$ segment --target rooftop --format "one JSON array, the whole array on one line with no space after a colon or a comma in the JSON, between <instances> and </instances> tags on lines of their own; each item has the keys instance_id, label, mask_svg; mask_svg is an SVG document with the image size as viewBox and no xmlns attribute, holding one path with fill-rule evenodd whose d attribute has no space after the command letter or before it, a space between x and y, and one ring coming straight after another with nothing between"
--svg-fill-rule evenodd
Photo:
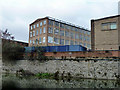
<instances>
[{"instance_id":1,"label":"rooftop","mask_svg":"<svg viewBox=\"0 0 120 90\"><path fill-rule=\"evenodd\" d=\"M114 15L116 16L111 16L98 19L93 19L91 20L97 21L107 19L112 18L119 17L120 15Z\"/></svg>"},{"instance_id":2,"label":"rooftop","mask_svg":"<svg viewBox=\"0 0 120 90\"><path fill-rule=\"evenodd\" d=\"M36 20L32 23L29 25L31 25L39 21L44 19L48 19L54 21L64 24L69 25L67 26L72 26L83 30L91 32L89 30L85 28L78 25L73 24L68 22L65 22L65 21L53 18L54 17L46 16L48 17L40 18Z\"/></svg>"}]
</instances>

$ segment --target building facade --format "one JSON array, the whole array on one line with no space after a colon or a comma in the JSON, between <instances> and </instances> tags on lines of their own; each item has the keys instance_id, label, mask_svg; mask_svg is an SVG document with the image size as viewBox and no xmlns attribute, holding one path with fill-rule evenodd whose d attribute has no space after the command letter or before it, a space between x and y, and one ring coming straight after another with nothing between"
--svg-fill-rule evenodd
<instances>
[{"instance_id":1,"label":"building facade","mask_svg":"<svg viewBox=\"0 0 120 90\"><path fill-rule=\"evenodd\" d=\"M81 45L87 47L89 50L91 47L91 33L90 31L83 28L81 28L78 26L73 25L69 23L67 23L63 21L49 17L44 17L46 18L41 18L36 20L32 23L30 24L29 29L29 46L50 46L67 45Z\"/></svg>"},{"instance_id":2,"label":"building facade","mask_svg":"<svg viewBox=\"0 0 120 90\"><path fill-rule=\"evenodd\" d=\"M92 50L120 50L120 15L115 15L117 16L112 16L99 19L93 20L91 20L91 46Z\"/></svg>"}]
</instances>

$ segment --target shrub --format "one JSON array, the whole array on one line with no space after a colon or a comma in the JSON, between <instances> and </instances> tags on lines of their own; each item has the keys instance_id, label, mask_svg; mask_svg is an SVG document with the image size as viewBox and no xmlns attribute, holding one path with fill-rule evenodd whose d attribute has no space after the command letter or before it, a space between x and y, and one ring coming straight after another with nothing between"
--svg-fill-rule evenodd
<instances>
[{"instance_id":1,"label":"shrub","mask_svg":"<svg viewBox=\"0 0 120 90\"><path fill-rule=\"evenodd\" d=\"M6 60L14 60L23 59L24 48L18 44L12 43L8 41L4 42L3 41L2 48L2 55L3 61Z\"/></svg>"},{"instance_id":2,"label":"shrub","mask_svg":"<svg viewBox=\"0 0 120 90\"><path fill-rule=\"evenodd\" d=\"M40 47L35 47L36 57L37 60L47 60L47 58L48 57L44 56L44 49Z\"/></svg>"}]
</instances>

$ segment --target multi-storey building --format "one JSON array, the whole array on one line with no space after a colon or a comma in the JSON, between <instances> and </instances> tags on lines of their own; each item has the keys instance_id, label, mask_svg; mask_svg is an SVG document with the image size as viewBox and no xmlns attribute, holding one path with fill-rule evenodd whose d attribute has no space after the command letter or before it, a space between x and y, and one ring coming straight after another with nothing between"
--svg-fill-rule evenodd
<instances>
[{"instance_id":1,"label":"multi-storey building","mask_svg":"<svg viewBox=\"0 0 120 90\"><path fill-rule=\"evenodd\" d=\"M91 20L91 44L92 50L120 50L120 15L115 15L117 16L112 16L99 19L93 20Z\"/></svg>"},{"instance_id":2,"label":"multi-storey building","mask_svg":"<svg viewBox=\"0 0 120 90\"><path fill-rule=\"evenodd\" d=\"M46 18L41 18L36 20L32 23L30 24L29 29L29 46L49 46L66 45L81 45L87 47L89 50L91 47L91 33L90 31L75 25L68 23L65 22L57 19L54 19L50 17L44 17Z\"/></svg>"}]
</instances>

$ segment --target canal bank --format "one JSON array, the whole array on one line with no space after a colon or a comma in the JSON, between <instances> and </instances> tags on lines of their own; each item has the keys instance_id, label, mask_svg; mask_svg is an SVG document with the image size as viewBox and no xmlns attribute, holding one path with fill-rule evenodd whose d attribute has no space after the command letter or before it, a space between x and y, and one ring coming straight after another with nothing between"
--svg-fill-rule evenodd
<instances>
[{"instance_id":1,"label":"canal bank","mask_svg":"<svg viewBox=\"0 0 120 90\"><path fill-rule=\"evenodd\" d=\"M48 79L38 78L33 76L29 77L17 77L19 76L8 74L10 75L3 75L2 83L2 87L3 89L6 88L90 88L88 89L92 88L90 89L97 88L118 88L119 90L120 84L115 80L101 80L85 79L65 79L67 80L62 79L58 80L52 79Z\"/></svg>"},{"instance_id":2,"label":"canal bank","mask_svg":"<svg viewBox=\"0 0 120 90\"><path fill-rule=\"evenodd\" d=\"M14 62L9 62L3 63L3 73L15 73L15 75L17 71L21 70L28 71L34 74L41 73L49 73L53 74L54 73L58 73L59 76L68 76L82 78L99 79L115 79L115 80L120 78L119 75L120 77L119 69L120 61L118 60L109 60L109 59L104 60L100 59L102 60L92 59L88 59L84 60L84 59L82 60L55 60L41 61L33 60L35 61L25 60L19 60L13 63Z\"/></svg>"}]
</instances>

